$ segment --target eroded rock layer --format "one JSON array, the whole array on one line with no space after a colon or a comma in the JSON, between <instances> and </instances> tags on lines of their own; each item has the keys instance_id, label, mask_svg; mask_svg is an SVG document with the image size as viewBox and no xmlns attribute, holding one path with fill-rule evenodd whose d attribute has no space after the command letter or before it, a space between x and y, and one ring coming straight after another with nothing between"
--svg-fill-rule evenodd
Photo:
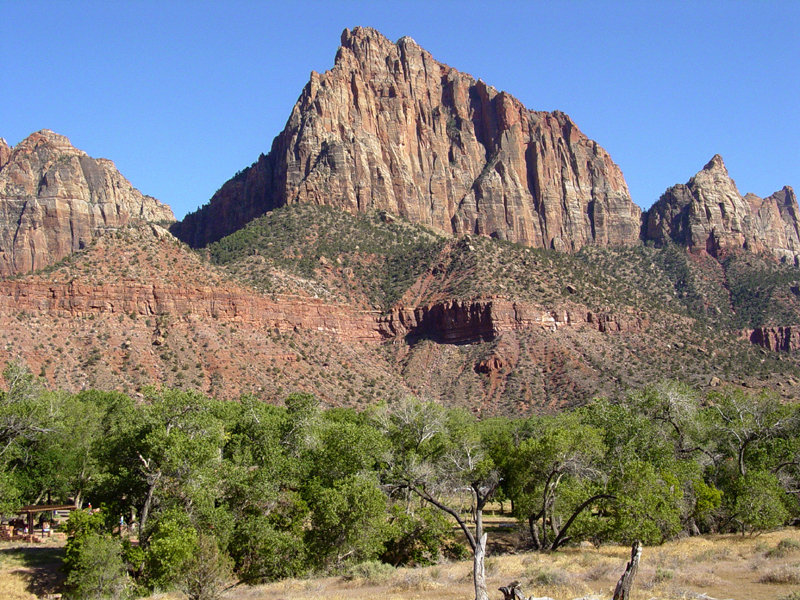
<instances>
[{"instance_id":1,"label":"eroded rock layer","mask_svg":"<svg viewBox=\"0 0 800 600\"><path fill-rule=\"evenodd\" d=\"M122 176L110 160L91 158L84 152L73 147L67 138L45 129L32 134L12 149L0 138L0 277L40 269L89 244L100 229L120 227L138 221L171 222L175 220L171 209L154 198L143 195Z\"/></svg>"},{"instance_id":2,"label":"eroded rock layer","mask_svg":"<svg viewBox=\"0 0 800 600\"><path fill-rule=\"evenodd\" d=\"M771 253L780 260L795 264L800 263L800 212L794 191L788 186L764 199L752 194L742 196L730 176L721 157L717 155L686 184L680 184L669 188L647 213L643 229L643 238L661 243L671 241L705 251L716 257L720 252L743 250Z\"/></svg>"},{"instance_id":3,"label":"eroded rock layer","mask_svg":"<svg viewBox=\"0 0 800 600\"><path fill-rule=\"evenodd\" d=\"M638 240L641 210L632 203L622 172L599 145L586 137L566 114L530 111L512 96L437 61L407 36L395 43L368 27L344 32L333 69L322 74L313 73L284 128L268 154L224 185L207 206L186 217L173 231L192 246L202 246L244 226L250 219L286 203L301 202L332 205L354 213L373 209L384 210L443 232L486 234L532 246L574 251L590 243L604 246L628 244Z\"/></svg>"}]
</instances>

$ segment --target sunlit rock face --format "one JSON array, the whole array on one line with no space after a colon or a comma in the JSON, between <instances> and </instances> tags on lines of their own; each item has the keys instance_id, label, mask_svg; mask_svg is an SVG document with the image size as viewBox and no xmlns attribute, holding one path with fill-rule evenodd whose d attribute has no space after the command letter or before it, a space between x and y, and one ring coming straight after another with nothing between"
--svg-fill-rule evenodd
<instances>
[{"instance_id":1,"label":"sunlit rock face","mask_svg":"<svg viewBox=\"0 0 800 600\"><path fill-rule=\"evenodd\" d=\"M661 243L671 241L685 245L692 249L704 250L716 257L721 253L739 250L770 253L780 260L795 264L800 260L800 228L797 221L800 212L794 191L788 186L764 199L752 194L742 196L730 176L721 157L717 154L706 166L686 183L670 187L647 213L643 230L643 238Z\"/></svg>"},{"instance_id":2,"label":"sunlit rock face","mask_svg":"<svg viewBox=\"0 0 800 600\"><path fill-rule=\"evenodd\" d=\"M272 209L295 201L331 205L355 213L373 209L384 210L448 234L484 234L530 246L575 251L590 243L604 246L629 244L639 239L641 210L632 202L621 170L597 143L587 138L565 113L528 111L516 98L437 61L408 37L392 42L371 28L344 30L333 69L322 74L313 72L285 127L273 143L271 152L225 184L207 205L173 228L173 232L193 246L201 246L241 228L246 222Z\"/></svg>"},{"instance_id":3,"label":"sunlit rock face","mask_svg":"<svg viewBox=\"0 0 800 600\"><path fill-rule=\"evenodd\" d=\"M154 198L142 194L118 172L112 161L105 159L94 159L72 146L68 138L45 129L31 135L11 149L3 140L0 144L0 276L8 276L40 269L89 244L101 229L120 227L135 222L171 222L175 220L171 209Z\"/></svg>"}]
</instances>

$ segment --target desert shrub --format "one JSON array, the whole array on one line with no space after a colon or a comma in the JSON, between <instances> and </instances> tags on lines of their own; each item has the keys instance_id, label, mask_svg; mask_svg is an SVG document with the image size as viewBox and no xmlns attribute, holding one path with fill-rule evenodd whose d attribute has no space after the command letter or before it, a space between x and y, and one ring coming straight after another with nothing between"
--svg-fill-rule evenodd
<instances>
[{"instance_id":1,"label":"desert shrub","mask_svg":"<svg viewBox=\"0 0 800 600\"><path fill-rule=\"evenodd\" d=\"M795 585L800 583L800 565L791 565L768 571L759 578L759 583L780 584Z\"/></svg>"},{"instance_id":2,"label":"desert shrub","mask_svg":"<svg viewBox=\"0 0 800 600\"><path fill-rule=\"evenodd\" d=\"M380 585L386 583L394 574L396 569L391 565L375 560L367 561L354 565L346 571L345 578L352 580L363 580L366 584L373 585Z\"/></svg>"},{"instance_id":3,"label":"desert shrub","mask_svg":"<svg viewBox=\"0 0 800 600\"><path fill-rule=\"evenodd\" d=\"M656 569L653 579L654 583L661 583L673 579L675 575L674 571L667 569L663 568L659 566Z\"/></svg>"},{"instance_id":4,"label":"desert shrub","mask_svg":"<svg viewBox=\"0 0 800 600\"><path fill-rule=\"evenodd\" d=\"M787 538L780 541L774 549L767 551L767 556L771 558L782 558L799 550L800 550L800 543L796 540Z\"/></svg>"},{"instance_id":5,"label":"desert shrub","mask_svg":"<svg viewBox=\"0 0 800 600\"><path fill-rule=\"evenodd\" d=\"M129 595L130 583L122 557L122 549L119 540L98 533L90 532L82 536L80 545L71 549L69 573L65 583L67 590L66 597L75 600L92 600L125 598Z\"/></svg>"},{"instance_id":6,"label":"desert shrub","mask_svg":"<svg viewBox=\"0 0 800 600\"><path fill-rule=\"evenodd\" d=\"M220 551L217 541L213 536L200 535L197 546L197 550L189 559L184 562L183 569L178 580L178 588L191 600L217 600L220 596L233 576L233 562L228 555Z\"/></svg>"},{"instance_id":7,"label":"desert shrub","mask_svg":"<svg viewBox=\"0 0 800 600\"><path fill-rule=\"evenodd\" d=\"M532 585L543 586L551 586L566 585L570 583L570 576L567 572L553 570L545 567L536 566L526 570L525 575L529 580Z\"/></svg>"}]
</instances>

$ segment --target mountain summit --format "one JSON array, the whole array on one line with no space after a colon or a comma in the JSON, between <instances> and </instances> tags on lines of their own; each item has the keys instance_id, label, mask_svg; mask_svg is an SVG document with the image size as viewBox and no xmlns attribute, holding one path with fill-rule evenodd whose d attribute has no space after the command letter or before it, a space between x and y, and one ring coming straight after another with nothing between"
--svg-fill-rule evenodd
<instances>
[{"instance_id":1,"label":"mountain summit","mask_svg":"<svg viewBox=\"0 0 800 600\"><path fill-rule=\"evenodd\" d=\"M107 159L93 159L84 152L73 147L68 138L46 129L32 134L12 148L0 137L0 276L4 277L43 268L86 246L94 239L100 229L123 226L135 222L173 222L175 218L171 209L154 198L141 194L116 168L113 162Z\"/></svg>"},{"instance_id":2,"label":"mountain summit","mask_svg":"<svg viewBox=\"0 0 800 600\"><path fill-rule=\"evenodd\" d=\"M764 199L753 194L741 195L734 181L730 176L721 156L716 155L700 171L685 184L679 184L669 188L651 208L644 219L642 238L660 243L670 241L695 249L704 250L713 256L739 250L770 254L784 262L796 265L800 262L800 211L794 191L788 186Z\"/></svg>"},{"instance_id":3,"label":"mountain summit","mask_svg":"<svg viewBox=\"0 0 800 600\"><path fill-rule=\"evenodd\" d=\"M322 74L312 73L282 133L274 140L271 152L226 183L205 206L172 228L176 235L195 247L220 239L265 212L290 203L328 204L354 214L374 209L385 210L447 234L484 234L534 247L576 251L585 245L613 246L634 243L639 237L641 211L632 201L622 173L604 149L584 135L565 113L528 111L519 100L438 61L407 36L394 43L372 28L344 30L333 68Z\"/></svg>"}]
</instances>

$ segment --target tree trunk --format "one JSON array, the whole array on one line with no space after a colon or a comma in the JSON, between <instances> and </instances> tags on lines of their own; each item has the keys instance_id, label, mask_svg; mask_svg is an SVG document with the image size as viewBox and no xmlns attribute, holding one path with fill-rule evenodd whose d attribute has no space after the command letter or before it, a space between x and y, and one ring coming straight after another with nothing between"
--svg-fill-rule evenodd
<instances>
[{"instance_id":1,"label":"tree trunk","mask_svg":"<svg viewBox=\"0 0 800 600\"><path fill-rule=\"evenodd\" d=\"M639 563L642 552L642 547L641 542L637 540L633 544L631 552L631 560L627 565L626 570L618 582L614 593L613 600L630 600L631 594L631 590L635 576L638 570Z\"/></svg>"},{"instance_id":2,"label":"tree trunk","mask_svg":"<svg viewBox=\"0 0 800 600\"><path fill-rule=\"evenodd\" d=\"M473 576L475 591L475 600L489 600L488 591L486 586L484 561L485 557L485 552L487 537L487 533L483 533L476 537L477 541L474 553L473 568Z\"/></svg>"},{"instance_id":3,"label":"tree trunk","mask_svg":"<svg viewBox=\"0 0 800 600\"><path fill-rule=\"evenodd\" d=\"M141 512L138 529L139 543L143 545L145 531L150 509L152 504L153 496L156 486L161 477L161 472L159 471L153 479L149 486L148 493L143 507Z\"/></svg>"}]
</instances>

